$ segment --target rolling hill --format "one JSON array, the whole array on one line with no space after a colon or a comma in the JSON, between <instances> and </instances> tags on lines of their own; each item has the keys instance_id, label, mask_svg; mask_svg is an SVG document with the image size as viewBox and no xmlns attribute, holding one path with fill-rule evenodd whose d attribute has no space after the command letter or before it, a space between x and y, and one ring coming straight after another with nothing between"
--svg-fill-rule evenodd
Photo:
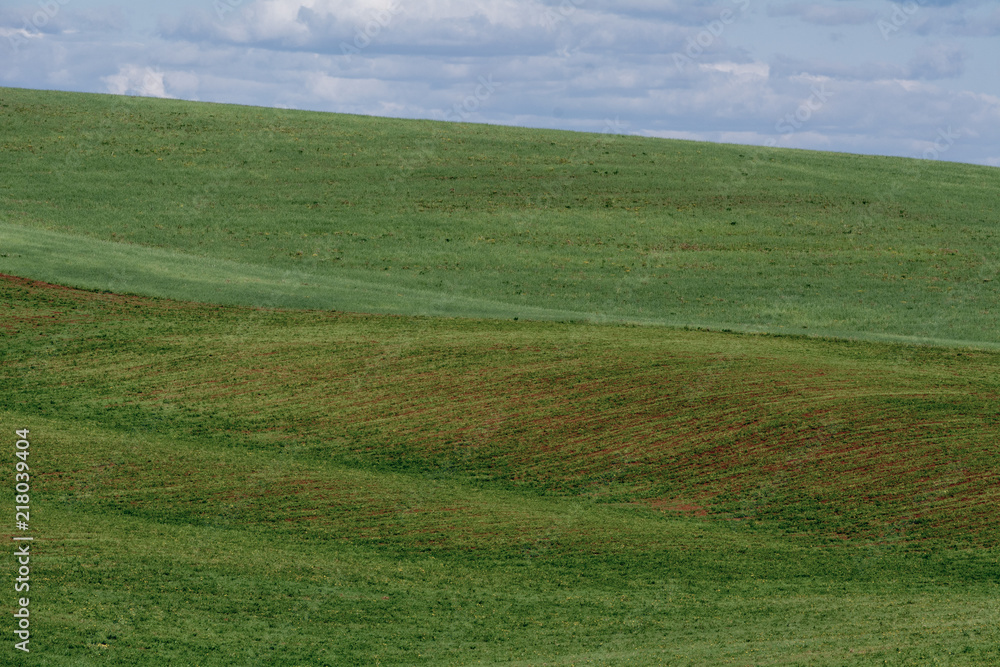
<instances>
[{"instance_id":1,"label":"rolling hill","mask_svg":"<svg viewBox=\"0 0 1000 667\"><path fill-rule=\"evenodd\" d=\"M0 272L86 288L231 304L405 314L644 323L920 342L994 345L999 342L997 229L1000 169L958 164L579 133L374 118L136 98L0 89L4 160L0 164Z\"/></svg>"},{"instance_id":2,"label":"rolling hill","mask_svg":"<svg viewBox=\"0 0 1000 667\"><path fill-rule=\"evenodd\" d=\"M13 453L17 429L31 430L33 660L41 665L137 664L264 665L612 665L989 664L1000 662L997 488L1000 374L995 286L998 170L964 165L544 131L365 118L169 101L0 89L0 369L0 418ZM18 564L11 556L0 569L12 582Z\"/></svg>"},{"instance_id":3,"label":"rolling hill","mask_svg":"<svg viewBox=\"0 0 1000 667\"><path fill-rule=\"evenodd\" d=\"M79 291L8 277L0 284L5 302L3 422L32 432L39 593L35 593L44 664L179 662L205 664L849 664L928 662L947 654L951 664L984 664L998 660L997 573L997 354L872 343L851 343L602 325L457 320L223 307Z\"/></svg>"}]
</instances>

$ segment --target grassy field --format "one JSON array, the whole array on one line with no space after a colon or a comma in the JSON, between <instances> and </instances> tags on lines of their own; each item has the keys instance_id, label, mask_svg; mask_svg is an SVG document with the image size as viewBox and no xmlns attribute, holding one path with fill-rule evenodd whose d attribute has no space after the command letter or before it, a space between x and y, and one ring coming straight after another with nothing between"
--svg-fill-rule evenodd
<instances>
[{"instance_id":1,"label":"grassy field","mask_svg":"<svg viewBox=\"0 0 1000 667\"><path fill-rule=\"evenodd\" d=\"M37 664L350 664L699 665L988 664L1000 660L997 519L998 353L883 344L682 331L635 326L486 321L231 308L84 292L8 278L3 280L3 424L32 431L38 559L36 605Z\"/></svg>"},{"instance_id":2,"label":"grassy field","mask_svg":"<svg viewBox=\"0 0 1000 667\"><path fill-rule=\"evenodd\" d=\"M489 126L410 121L121 97L0 89L0 239L0 272L89 288L219 303L423 315L637 322L875 339L995 344L999 342L997 225L1000 220L1000 169L959 164Z\"/></svg>"},{"instance_id":3,"label":"grassy field","mask_svg":"<svg viewBox=\"0 0 1000 667\"><path fill-rule=\"evenodd\" d=\"M146 99L0 89L0 420L14 464L15 428L31 430L32 662L41 665L979 665L1000 663L1000 451L1000 363L997 283L1000 170L956 164L536 130L382 119ZM0 577L13 581L18 564L0 558ZM13 614L14 592L0 606Z\"/></svg>"}]
</instances>

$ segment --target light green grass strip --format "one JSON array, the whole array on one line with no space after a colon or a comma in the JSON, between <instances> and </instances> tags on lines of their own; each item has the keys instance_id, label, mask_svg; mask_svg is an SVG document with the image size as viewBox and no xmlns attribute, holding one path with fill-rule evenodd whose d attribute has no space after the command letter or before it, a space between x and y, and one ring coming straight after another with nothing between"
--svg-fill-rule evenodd
<instances>
[{"instance_id":1,"label":"light green grass strip","mask_svg":"<svg viewBox=\"0 0 1000 667\"><path fill-rule=\"evenodd\" d=\"M368 312L390 312L410 315L537 319L541 320L590 319L585 313L515 305L393 285L385 285L348 278L341 278L196 256L175 251L99 240L45 230L29 229L0 221L0 272L85 289L232 305Z\"/></svg>"},{"instance_id":2,"label":"light green grass strip","mask_svg":"<svg viewBox=\"0 0 1000 667\"><path fill-rule=\"evenodd\" d=\"M0 220L0 272L85 289L219 304L271 308L289 308L429 316L589 322L681 327L786 335L791 333L782 326L750 326L722 321L640 318L527 306L379 283L190 255L181 252L27 228ZM808 336L1000 350L1000 342L912 336L815 327Z\"/></svg>"}]
</instances>

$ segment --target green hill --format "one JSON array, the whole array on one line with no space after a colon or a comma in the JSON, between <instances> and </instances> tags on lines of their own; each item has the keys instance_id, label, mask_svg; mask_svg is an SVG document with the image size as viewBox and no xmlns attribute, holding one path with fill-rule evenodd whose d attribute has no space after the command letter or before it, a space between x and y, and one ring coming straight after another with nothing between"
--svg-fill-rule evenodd
<instances>
[{"instance_id":1,"label":"green hill","mask_svg":"<svg viewBox=\"0 0 1000 667\"><path fill-rule=\"evenodd\" d=\"M997 289L1000 170L959 164L513 128L397 120L136 98L0 89L3 159L0 163L0 271L62 284L219 303L428 315L636 322L899 340L993 344L1000 342Z\"/></svg>"},{"instance_id":2,"label":"green hill","mask_svg":"<svg viewBox=\"0 0 1000 667\"><path fill-rule=\"evenodd\" d=\"M32 660L40 665L719 665L1000 664L998 468L1000 365L996 283L999 170L955 164L536 130L368 118L147 99L0 89L0 415L13 466L17 429L30 429L31 452L21 473L30 475ZM20 567L12 556L0 568L11 583ZM14 498L14 470L0 490ZM3 608L17 610L9 588Z\"/></svg>"},{"instance_id":3,"label":"green hill","mask_svg":"<svg viewBox=\"0 0 1000 667\"><path fill-rule=\"evenodd\" d=\"M31 428L36 559L32 589L39 664L351 665L355 664L696 665L992 664L1000 660L997 566L998 354L633 327L415 318L229 308L81 292L6 277L0 284L4 312L2 420L8 429Z\"/></svg>"}]
</instances>

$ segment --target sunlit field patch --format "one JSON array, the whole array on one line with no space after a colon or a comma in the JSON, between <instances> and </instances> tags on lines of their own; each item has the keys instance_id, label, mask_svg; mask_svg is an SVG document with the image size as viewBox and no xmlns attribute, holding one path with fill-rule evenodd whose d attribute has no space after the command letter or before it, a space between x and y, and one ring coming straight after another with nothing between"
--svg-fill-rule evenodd
<instances>
[{"instance_id":1,"label":"sunlit field patch","mask_svg":"<svg viewBox=\"0 0 1000 667\"><path fill-rule=\"evenodd\" d=\"M637 323L933 343L1000 343L997 236L1000 169L962 164L583 133L364 117L126 97L0 89L5 122L0 170L0 272L95 289L227 304L402 314Z\"/></svg>"}]
</instances>

